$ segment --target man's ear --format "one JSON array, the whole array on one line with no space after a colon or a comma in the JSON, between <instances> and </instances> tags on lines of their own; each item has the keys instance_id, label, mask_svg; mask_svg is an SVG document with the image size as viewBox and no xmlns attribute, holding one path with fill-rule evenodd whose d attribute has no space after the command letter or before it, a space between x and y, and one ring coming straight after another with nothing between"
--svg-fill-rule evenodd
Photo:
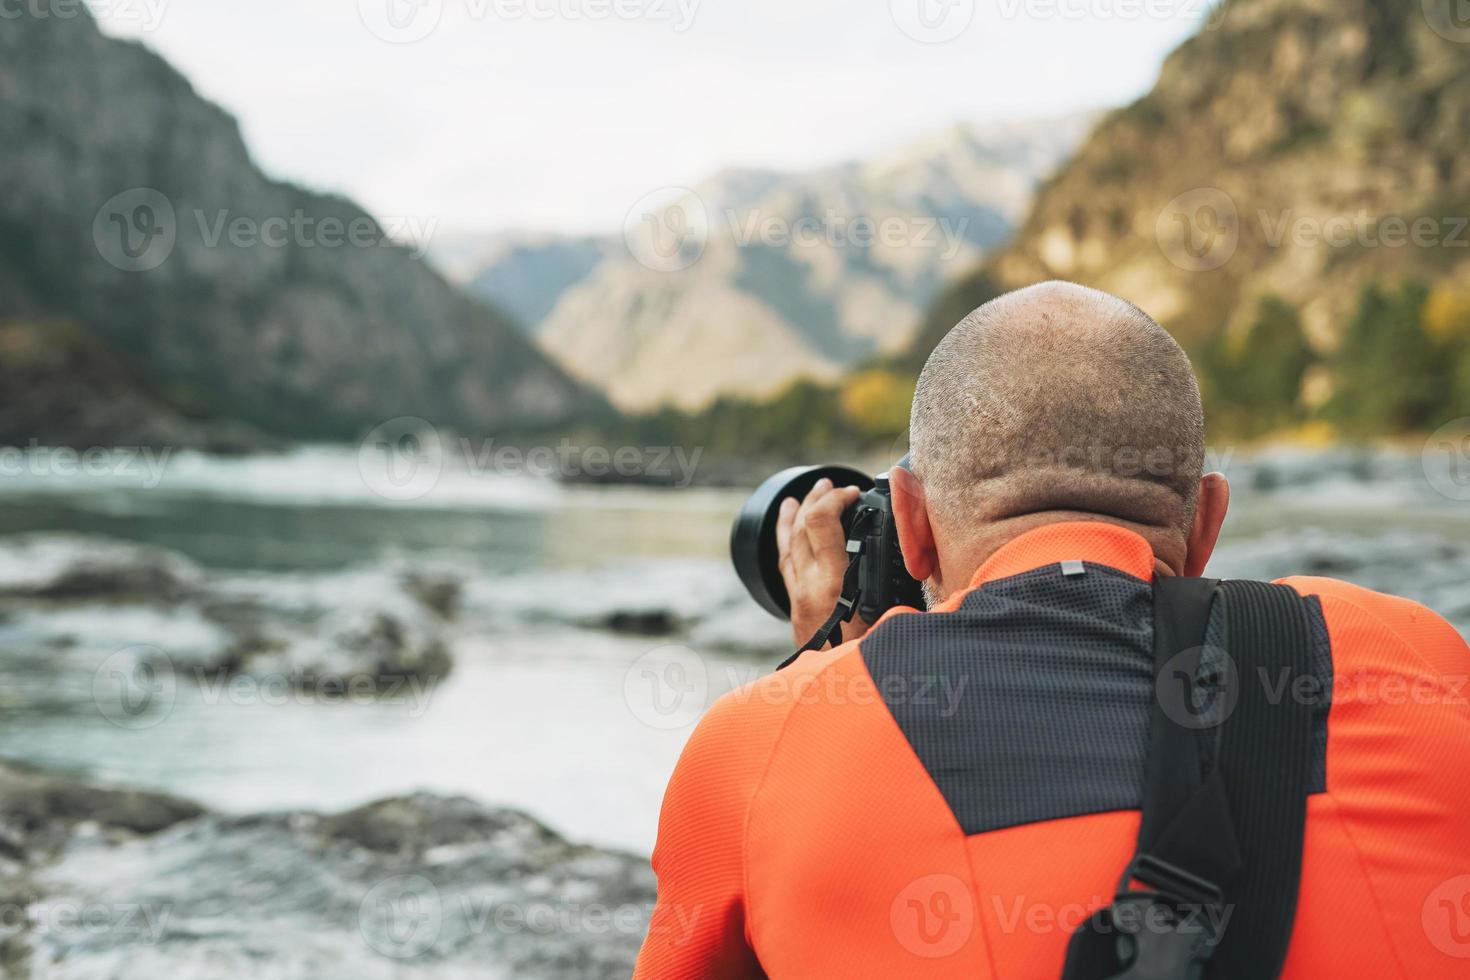
<instances>
[{"instance_id":1,"label":"man's ear","mask_svg":"<svg viewBox=\"0 0 1470 980\"><path fill-rule=\"evenodd\" d=\"M1183 574L1188 577L1201 576L1213 552L1228 509L1230 494L1229 482L1222 473L1208 473L1201 479L1196 514L1188 539Z\"/></svg>"},{"instance_id":2,"label":"man's ear","mask_svg":"<svg viewBox=\"0 0 1470 980\"><path fill-rule=\"evenodd\" d=\"M922 483L912 472L900 466L894 466L889 473L893 509L901 548L906 568L910 576L921 582L930 579L938 571L938 556Z\"/></svg>"}]
</instances>

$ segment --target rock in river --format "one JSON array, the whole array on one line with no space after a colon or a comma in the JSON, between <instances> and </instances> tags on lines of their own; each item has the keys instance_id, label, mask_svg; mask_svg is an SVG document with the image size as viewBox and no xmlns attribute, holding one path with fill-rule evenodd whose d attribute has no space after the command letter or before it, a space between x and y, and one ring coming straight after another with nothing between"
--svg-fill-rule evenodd
<instances>
[{"instance_id":1,"label":"rock in river","mask_svg":"<svg viewBox=\"0 0 1470 980\"><path fill-rule=\"evenodd\" d=\"M176 603L197 590L202 574L194 564L174 553L162 549L112 540L65 533L43 533L7 537L0 561L0 597L46 600L153 600Z\"/></svg>"},{"instance_id":2,"label":"rock in river","mask_svg":"<svg viewBox=\"0 0 1470 980\"><path fill-rule=\"evenodd\" d=\"M92 536L49 532L7 538L0 553L0 637L15 654L62 652L79 664L99 664L122 651L157 668L212 679L234 674L285 679L320 689L346 689L362 682L407 678L436 680L450 673L453 662L445 627L457 600L458 582L430 569L348 571L309 579L298 576L236 576L202 569L182 555L160 548Z\"/></svg>"},{"instance_id":3,"label":"rock in river","mask_svg":"<svg viewBox=\"0 0 1470 980\"><path fill-rule=\"evenodd\" d=\"M607 978L629 976L654 897L653 875L642 857L570 843L525 814L464 799L423 794L386 800L330 817L304 811L229 817L165 795L101 788L77 779L39 774L0 763L0 942L0 976L65 980L155 980L162 976L200 980L366 980L490 978Z\"/></svg>"}]
</instances>

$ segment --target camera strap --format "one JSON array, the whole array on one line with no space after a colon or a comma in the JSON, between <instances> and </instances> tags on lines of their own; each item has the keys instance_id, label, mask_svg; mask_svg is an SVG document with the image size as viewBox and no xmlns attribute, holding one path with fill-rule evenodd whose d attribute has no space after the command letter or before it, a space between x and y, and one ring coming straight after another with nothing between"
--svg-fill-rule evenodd
<instances>
[{"instance_id":1,"label":"camera strap","mask_svg":"<svg viewBox=\"0 0 1470 980\"><path fill-rule=\"evenodd\" d=\"M859 571L861 556L860 552L853 552L844 575L841 592L835 608L829 617L809 640L775 669L779 671L797 660L801 654L810 650L819 650L826 646L841 623L851 620L861 596ZM853 544L849 543L850 551Z\"/></svg>"}]
</instances>

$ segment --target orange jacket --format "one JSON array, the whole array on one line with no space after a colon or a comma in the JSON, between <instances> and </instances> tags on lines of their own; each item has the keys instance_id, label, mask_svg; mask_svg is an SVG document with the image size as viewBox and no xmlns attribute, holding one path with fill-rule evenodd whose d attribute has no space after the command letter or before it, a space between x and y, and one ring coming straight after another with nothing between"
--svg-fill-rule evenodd
<instances>
[{"instance_id":1,"label":"orange jacket","mask_svg":"<svg viewBox=\"0 0 1470 980\"><path fill-rule=\"evenodd\" d=\"M916 751L914 730L943 730L943 713L956 691L922 691L922 674L882 690L865 663L863 648L907 617L954 613L968 601L986 603L1003 629L1012 612L996 595L1059 562L1083 560L1099 586L1134 589L1153 575L1154 558L1145 540L1124 529L1100 522L1039 527L1007 544L977 571L970 588L930 614L895 609L865 638L829 651L804 654L793 666L723 696L694 731L667 789L653 862L659 881L658 902L634 976L651 980L741 978L1046 978L1059 976L1070 934L1093 909L1107 904L1134 847L1139 814L1100 797L1065 814L967 833L940 785L951 779L941 753ZM1289 578L1283 582L1318 601L1330 652L1332 701L1324 707L1325 785L1309 798L1300 899L1284 977L1470 978L1470 652L1451 625L1418 604L1326 578ZM1025 709L992 679L976 711L997 732L1068 727L1088 708L1061 703L1055 713ZM978 787L1011 777L1035 790L1036 767L1069 761L1019 742L1004 754L989 753ZM982 796L967 803L971 813L996 809L1003 825L1009 802ZM934 729L913 706L933 702ZM906 698L903 728L888 703ZM1101 781L1127 790L1131 775ZM1045 668L1003 677L1045 676Z\"/></svg>"}]
</instances>

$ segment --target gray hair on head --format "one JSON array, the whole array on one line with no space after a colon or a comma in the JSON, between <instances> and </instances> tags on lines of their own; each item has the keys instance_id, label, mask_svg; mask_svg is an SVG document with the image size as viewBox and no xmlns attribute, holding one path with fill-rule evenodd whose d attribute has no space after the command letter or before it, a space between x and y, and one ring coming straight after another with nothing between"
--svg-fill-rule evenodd
<instances>
[{"instance_id":1,"label":"gray hair on head","mask_svg":"<svg viewBox=\"0 0 1470 980\"><path fill-rule=\"evenodd\" d=\"M1204 459L1204 421L1199 390L1188 357L1173 337L1141 309L1111 294L1072 283L1052 281L1009 292L977 308L951 329L930 355L918 381L912 407L910 437L913 470L922 483L930 509L948 523L986 522L1042 512L1076 511L1187 533L1193 520Z\"/></svg>"}]
</instances>

